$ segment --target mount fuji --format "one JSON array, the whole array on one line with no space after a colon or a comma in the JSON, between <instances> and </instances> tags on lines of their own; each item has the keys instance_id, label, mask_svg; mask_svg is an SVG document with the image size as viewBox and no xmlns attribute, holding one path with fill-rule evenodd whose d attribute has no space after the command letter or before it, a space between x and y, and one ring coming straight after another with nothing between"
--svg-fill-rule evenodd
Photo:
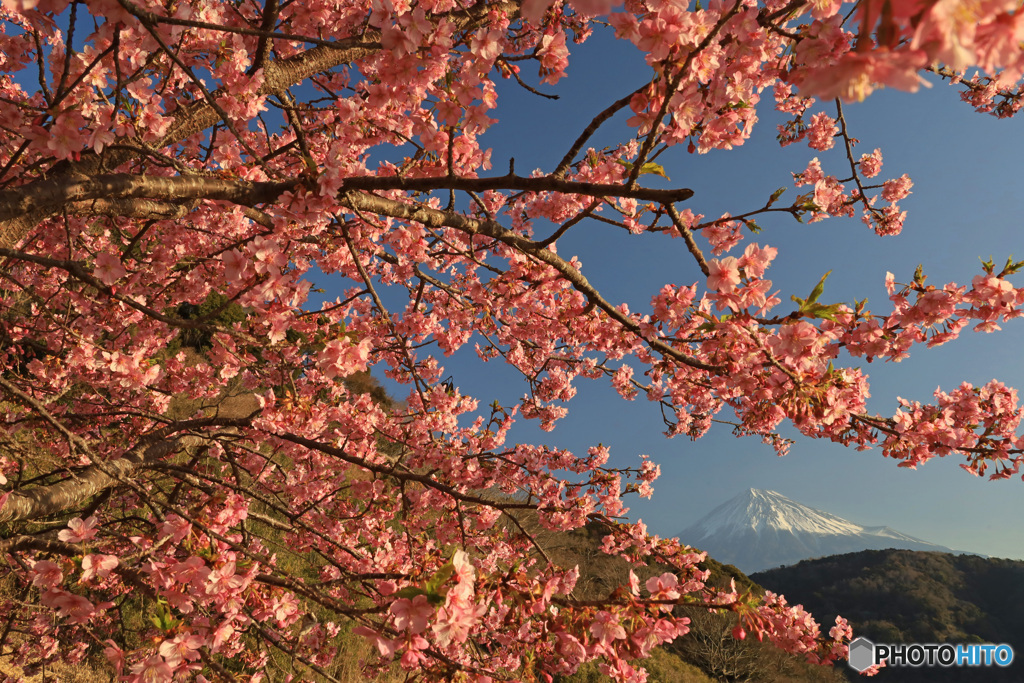
<instances>
[{"instance_id":1,"label":"mount fuji","mask_svg":"<svg viewBox=\"0 0 1024 683\"><path fill-rule=\"evenodd\" d=\"M957 551L901 533L885 526L866 527L795 502L776 492L751 488L716 508L697 522L681 532L679 536L682 542L704 551L720 562L731 564L748 574L813 558L861 551L894 548L952 553Z\"/></svg>"}]
</instances>

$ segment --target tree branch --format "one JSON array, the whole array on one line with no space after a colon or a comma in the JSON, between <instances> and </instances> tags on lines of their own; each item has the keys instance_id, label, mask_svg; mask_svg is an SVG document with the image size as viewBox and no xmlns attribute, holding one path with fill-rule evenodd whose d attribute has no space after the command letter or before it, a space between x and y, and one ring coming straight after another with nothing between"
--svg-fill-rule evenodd
<instances>
[{"instance_id":1,"label":"tree branch","mask_svg":"<svg viewBox=\"0 0 1024 683\"><path fill-rule=\"evenodd\" d=\"M209 441L214 435L207 436L189 435L171 438L175 433L191 429L214 426L232 428L248 424L248 418L228 418L212 417L173 423L154 432L120 458L100 462L92 453L87 453L94 463L67 479L50 485L34 487L26 491L13 491L0 510L0 523L30 520L54 515L64 511L77 509L93 496L128 479L131 475L151 462L159 460L183 448L195 448ZM40 402L25 394L5 379L0 378L0 385L21 402L27 404L49 421L60 426Z\"/></svg>"},{"instance_id":2,"label":"tree branch","mask_svg":"<svg viewBox=\"0 0 1024 683\"><path fill-rule=\"evenodd\" d=\"M480 234L497 239L551 266L557 271L593 304L640 338L653 349L689 367L710 372L717 372L721 367L707 364L674 348L664 341L643 337L639 325L602 297L581 272L559 256L535 242L511 231L495 221L470 218L455 212L444 211L419 204L411 204L367 194L348 193L341 198L340 203L354 210L362 210L401 219L414 221L433 227L448 227L473 235ZM690 192L688 189L667 192ZM626 191L624 186L613 186Z\"/></svg>"},{"instance_id":3,"label":"tree branch","mask_svg":"<svg viewBox=\"0 0 1024 683\"><path fill-rule=\"evenodd\" d=\"M334 42L330 45L319 45L295 56L266 63L263 69L263 85L251 96L256 97L277 93L316 74L373 55L381 49L380 32L374 29L367 29L362 35ZM22 192L28 195L38 196L46 194L46 190L38 190L36 186L64 182L69 178L97 176L105 169L115 169L135 157L136 153L123 149L107 149L101 155L91 150L83 151L78 161L60 161L43 177L8 192ZM210 127L220 120L220 116L204 98L184 106L169 114L174 120L165 135L152 145L156 150L180 142ZM61 211L44 204L29 211L19 211L7 215L0 198L0 247L14 248L36 225ZM451 13L450 20L458 27L463 27L477 20L481 15L494 11L518 11L518 1L492 4L481 3L467 10L459 9ZM214 99L223 93L220 89L212 93ZM109 147L117 147L118 141Z\"/></svg>"},{"instance_id":4,"label":"tree branch","mask_svg":"<svg viewBox=\"0 0 1024 683\"><path fill-rule=\"evenodd\" d=\"M79 216L106 216L114 218L120 217L153 220L163 220L183 218L191 210L195 208L195 203L191 202L179 204L141 199L112 199L101 198L89 200L70 202L67 207L68 214Z\"/></svg>"},{"instance_id":5,"label":"tree branch","mask_svg":"<svg viewBox=\"0 0 1024 683\"><path fill-rule=\"evenodd\" d=\"M225 179L213 176L145 176L129 174L105 174L92 177L76 173L72 176L59 176L0 192L0 225L39 213L58 214L71 203L77 203L73 208L80 210L85 209L93 213L105 213L94 209L113 209L120 204L114 200L135 199L147 199L159 202L183 202L193 200L222 200L246 206L274 201L284 192L299 187L299 180L252 183L234 179ZM122 204L134 214L141 210L156 210L158 206ZM88 202L97 200L98 204L90 206Z\"/></svg>"},{"instance_id":6,"label":"tree branch","mask_svg":"<svg viewBox=\"0 0 1024 683\"><path fill-rule=\"evenodd\" d=\"M445 189L479 192L490 190L511 190L535 192L556 192L582 195L600 198L607 197L624 197L666 204L688 200L694 195L692 189L657 189L634 187L618 184L589 183L565 180L553 175L538 177L522 177L509 174L501 177L473 178L450 176L415 178L363 176L345 179L342 190L390 190L425 191Z\"/></svg>"},{"instance_id":7,"label":"tree branch","mask_svg":"<svg viewBox=\"0 0 1024 683\"><path fill-rule=\"evenodd\" d=\"M368 32L363 38L336 42L337 47L316 47L293 57L268 63L264 68L264 84L254 96L273 93L300 82L313 75L367 56L379 49L378 36L373 32ZM131 151L120 149L98 154L90 150L82 153L80 161L59 163L44 177L6 192L40 196L53 191L52 186L70 182L69 178L87 178L101 173L104 168L116 168L136 156ZM170 114L175 119L167 133L152 146L158 149L181 141L215 124L220 118L204 99L180 108ZM7 214L0 198L0 247L14 247L40 222L56 214L59 210L44 204L31 210ZM214 92L215 96L221 94L219 90ZM38 189L41 185L50 189Z\"/></svg>"}]
</instances>

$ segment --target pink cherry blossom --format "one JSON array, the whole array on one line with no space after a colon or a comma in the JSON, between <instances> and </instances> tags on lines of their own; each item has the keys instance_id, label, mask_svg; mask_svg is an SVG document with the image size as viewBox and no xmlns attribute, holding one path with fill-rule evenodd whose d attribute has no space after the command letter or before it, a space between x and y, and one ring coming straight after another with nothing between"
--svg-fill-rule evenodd
<instances>
[{"instance_id":1,"label":"pink cherry blossom","mask_svg":"<svg viewBox=\"0 0 1024 683\"><path fill-rule=\"evenodd\" d=\"M917 73L927 62L927 56L923 51L905 50L894 52L878 50L869 52L848 52L833 66L815 71L800 82L801 92L806 95L814 95L823 99L839 97L848 102L864 100L872 91L881 86L914 92L925 82Z\"/></svg>"},{"instance_id":2,"label":"pink cherry blossom","mask_svg":"<svg viewBox=\"0 0 1024 683\"><path fill-rule=\"evenodd\" d=\"M175 666L184 661L197 661L201 656L199 650L204 644L203 639L196 634L179 634L170 640L166 640L160 644L159 653L169 665Z\"/></svg>"},{"instance_id":3,"label":"pink cherry blossom","mask_svg":"<svg viewBox=\"0 0 1024 683\"><path fill-rule=\"evenodd\" d=\"M812 116L811 122L808 128L809 146L814 149L822 151L830 149L834 146L834 141L835 137L839 132L839 127L834 119L823 112L820 112Z\"/></svg>"},{"instance_id":4,"label":"pink cherry blossom","mask_svg":"<svg viewBox=\"0 0 1024 683\"><path fill-rule=\"evenodd\" d=\"M71 519L68 523L68 528L59 532L58 537L61 541L72 543L80 543L88 540L94 537L97 532L96 528L98 521L95 516L91 516L84 520L78 517Z\"/></svg>"},{"instance_id":5,"label":"pink cherry blossom","mask_svg":"<svg viewBox=\"0 0 1024 683\"><path fill-rule=\"evenodd\" d=\"M434 611L425 595L417 595L411 600L403 598L395 601L390 607L390 611L394 616L394 625L396 629L408 630L412 633L419 633L425 630Z\"/></svg>"},{"instance_id":6,"label":"pink cherry blossom","mask_svg":"<svg viewBox=\"0 0 1024 683\"><path fill-rule=\"evenodd\" d=\"M320 357L320 364L328 378L343 377L365 369L371 347L369 342L365 340L354 344L347 340L333 340L326 345Z\"/></svg>"},{"instance_id":7,"label":"pink cherry blossom","mask_svg":"<svg viewBox=\"0 0 1024 683\"><path fill-rule=\"evenodd\" d=\"M89 146L84 118L77 112L67 112L57 117L46 138L46 145L53 154L59 159L65 159L75 156L85 147ZM20 9L27 9L28 7L24 5Z\"/></svg>"},{"instance_id":8,"label":"pink cherry blossom","mask_svg":"<svg viewBox=\"0 0 1024 683\"><path fill-rule=\"evenodd\" d=\"M882 196L886 201L893 202L899 201L910 194L910 188L914 185L906 174L905 174L899 178L886 181L882 192Z\"/></svg>"},{"instance_id":9,"label":"pink cherry blossom","mask_svg":"<svg viewBox=\"0 0 1024 683\"><path fill-rule=\"evenodd\" d=\"M97 607L85 597L80 595L59 589L51 589L41 596L42 604L56 609L61 617L66 617L71 624L79 624L88 622L95 615ZM98 607L108 607L113 603L106 603Z\"/></svg>"},{"instance_id":10,"label":"pink cherry blossom","mask_svg":"<svg viewBox=\"0 0 1024 683\"><path fill-rule=\"evenodd\" d=\"M709 275L708 276L708 288L714 290L726 293L731 292L740 281L739 264L738 260L733 257L727 257L721 260L713 259L708 262Z\"/></svg>"},{"instance_id":11,"label":"pink cherry blossom","mask_svg":"<svg viewBox=\"0 0 1024 683\"><path fill-rule=\"evenodd\" d=\"M125 665L125 652L115 643L109 639L104 642L108 645L103 649L104 655L108 661L114 668L116 675L120 676Z\"/></svg>"},{"instance_id":12,"label":"pink cherry blossom","mask_svg":"<svg viewBox=\"0 0 1024 683\"><path fill-rule=\"evenodd\" d=\"M38 4L39 0L3 0L3 6L11 11L22 12L35 8Z\"/></svg>"},{"instance_id":13,"label":"pink cherry blossom","mask_svg":"<svg viewBox=\"0 0 1024 683\"><path fill-rule=\"evenodd\" d=\"M364 626L356 626L352 632L357 635L362 635L373 642L382 656L386 658L390 658L394 655L398 645L397 641L383 637L375 631Z\"/></svg>"},{"instance_id":14,"label":"pink cherry blossom","mask_svg":"<svg viewBox=\"0 0 1024 683\"><path fill-rule=\"evenodd\" d=\"M82 564L83 573L79 581L86 582L95 577L103 579L107 578L112 570L118 566L119 562L118 558L111 555L91 554L83 557Z\"/></svg>"},{"instance_id":15,"label":"pink cherry blossom","mask_svg":"<svg viewBox=\"0 0 1024 683\"><path fill-rule=\"evenodd\" d=\"M32 581L33 585L42 588L53 588L60 585L63 581L63 574L59 566L53 562L46 560L42 560L35 563L32 568L32 572L33 576Z\"/></svg>"},{"instance_id":16,"label":"pink cherry blossom","mask_svg":"<svg viewBox=\"0 0 1024 683\"><path fill-rule=\"evenodd\" d=\"M872 178L878 175L881 169L882 163L882 159L881 150L876 148L871 154L863 154L858 162L861 174L866 178Z\"/></svg>"},{"instance_id":17,"label":"pink cherry blossom","mask_svg":"<svg viewBox=\"0 0 1024 683\"><path fill-rule=\"evenodd\" d=\"M168 572L177 581L181 583L190 583L197 585L204 583L212 571L201 558L193 556L181 562L175 564L170 567Z\"/></svg>"},{"instance_id":18,"label":"pink cherry blossom","mask_svg":"<svg viewBox=\"0 0 1024 683\"><path fill-rule=\"evenodd\" d=\"M132 675L129 680L133 683L162 683L172 680L172 675L173 671L171 667L163 658L158 655L153 655L138 663L131 666L130 670Z\"/></svg>"},{"instance_id":19,"label":"pink cherry blossom","mask_svg":"<svg viewBox=\"0 0 1024 683\"><path fill-rule=\"evenodd\" d=\"M745 274L749 277L754 278L762 278L772 260L776 257L778 250L770 246L760 247L757 243L753 243L746 246L744 254L738 261L738 266L744 269Z\"/></svg>"},{"instance_id":20,"label":"pink cherry blossom","mask_svg":"<svg viewBox=\"0 0 1024 683\"><path fill-rule=\"evenodd\" d=\"M478 622L486 608L482 606L460 600L449 600L445 605L437 611L436 622L432 628L434 636L441 645L446 645L453 642L458 643L465 643L472 629Z\"/></svg>"},{"instance_id":21,"label":"pink cherry blossom","mask_svg":"<svg viewBox=\"0 0 1024 683\"><path fill-rule=\"evenodd\" d=\"M233 561L228 561L210 572L206 579L206 593L211 595L229 592L241 586L243 582L243 577L236 574L236 563Z\"/></svg>"},{"instance_id":22,"label":"pink cherry blossom","mask_svg":"<svg viewBox=\"0 0 1024 683\"><path fill-rule=\"evenodd\" d=\"M107 252L103 252L97 255L95 262L94 274L100 281L109 286L112 285L127 274L120 260L115 256Z\"/></svg>"},{"instance_id":23,"label":"pink cherry blossom","mask_svg":"<svg viewBox=\"0 0 1024 683\"><path fill-rule=\"evenodd\" d=\"M660 576L648 579L645 585L653 598L661 600L675 600L681 596L677 589L678 585L678 578L673 573L664 573Z\"/></svg>"},{"instance_id":24,"label":"pink cherry blossom","mask_svg":"<svg viewBox=\"0 0 1024 683\"><path fill-rule=\"evenodd\" d=\"M607 611L602 610L597 613L594 621L590 627L590 631L601 644L606 646L614 641L626 638L626 632L615 615Z\"/></svg>"},{"instance_id":25,"label":"pink cherry blossom","mask_svg":"<svg viewBox=\"0 0 1024 683\"><path fill-rule=\"evenodd\" d=\"M237 249L232 249L222 255L221 260L224 262L226 279L230 281L242 279L249 266L249 261L242 252Z\"/></svg>"}]
</instances>

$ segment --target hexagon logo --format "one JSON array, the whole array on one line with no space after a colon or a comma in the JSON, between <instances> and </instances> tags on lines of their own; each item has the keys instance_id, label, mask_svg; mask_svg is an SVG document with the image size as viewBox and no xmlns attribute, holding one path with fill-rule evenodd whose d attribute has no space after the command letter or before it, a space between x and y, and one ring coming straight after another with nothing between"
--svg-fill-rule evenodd
<instances>
[{"instance_id":1,"label":"hexagon logo","mask_svg":"<svg viewBox=\"0 0 1024 683\"><path fill-rule=\"evenodd\" d=\"M850 642L848 660L849 666L859 672L863 672L874 664L874 643L866 638L859 637Z\"/></svg>"}]
</instances>

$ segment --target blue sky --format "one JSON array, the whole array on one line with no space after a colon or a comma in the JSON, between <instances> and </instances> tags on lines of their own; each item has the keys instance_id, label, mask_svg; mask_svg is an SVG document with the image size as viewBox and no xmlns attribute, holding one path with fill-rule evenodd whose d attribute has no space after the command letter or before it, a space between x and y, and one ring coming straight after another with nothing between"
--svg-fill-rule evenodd
<instances>
[{"instance_id":1,"label":"blue sky","mask_svg":"<svg viewBox=\"0 0 1024 683\"><path fill-rule=\"evenodd\" d=\"M632 519L642 518L654 533L671 536L746 487L773 489L795 500L866 525L886 525L935 543L1000 557L1024 558L1024 492L1020 478L993 482L966 474L955 458L936 459L915 471L899 468L876 451L859 452L829 443L800 438L784 459L754 439L736 439L724 425L699 441L665 438L658 409L643 399L626 403L605 382L581 380L568 414L552 434L540 432L533 423L521 422L511 434L514 440L567 447L581 453L598 441L611 447L614 466L636 465L639 453L649 454L663 469L652 501L630 498ZM979 257L1024 256L1024 238L1019 227L1022 204L1018 159L1024 158L1020 120L1001 120L975 113L950 86L939 83L915 94L885 91L845 108L852 135L862 141L857 154L881 147L885 162L882 179L909 173L915 184L912 196L900 203L909 214L902 236L881 239L855 218L802 225L783 215L758 220L765 232L753 239L780 249L769 274L787 304L790 293L805 296L825 271L832 270L822 301L830 302L869 298L869 307L880 314L890 310L882 280L892 270L898 282L909 282L918 263L923 263L930 284L965 283L981 271ZM573 46L567 80L540 89L562 96L555 102L526 93L510 82L500 84L496 124L481 142L493 148L494 173L504 173L511 155L520 174L537 167L550 171L596 112L646 81L647 71L632 46L598 31L585 46ZM803 170L811 157L820 156L825 172L845 177L841 149L821 153L799 144L781 150L775 140L777 118L768 92L752 140L739 149L692 156L681 147L659 158L673 182L652 184L695 189L695 197L682 206L711 217L760 207L775 188L789 186L783 201L796 195L790 172ZM1016 321L994 335L966 333L958 341L935 350L920 349L905 362L864 364L872 384L871 411L893 414L897 396L928 402L937 386L950 391L961 382L983 383L995 377L1024 389L1024 321ZM579 255L586 276L613 302L628 302L632 310L647 310L651 295L667 282L686 285L704 281L681 241L658 236L632 237L594 222L578 226L558 243L561 256ZM513 373L493 362L482 366L475 357L469 350L442 361L461 389L487 405L496 398L510 406L526 389ZM592 143L597 148L629 139L622 115L603 127Z\"/></svg>"}]
</instances>

